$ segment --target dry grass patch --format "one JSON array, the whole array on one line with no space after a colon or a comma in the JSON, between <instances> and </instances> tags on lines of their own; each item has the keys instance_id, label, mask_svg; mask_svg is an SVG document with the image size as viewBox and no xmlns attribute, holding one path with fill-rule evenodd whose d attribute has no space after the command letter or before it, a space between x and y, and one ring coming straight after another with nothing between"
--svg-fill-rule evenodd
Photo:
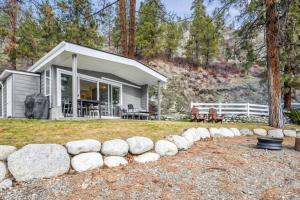
<instances>
[{"instance_id":1,"label":"dry grass patch","mask_svg":"<svg viewBox=\"0 0 300 200\"><path fill-rule=\"evenodd\" d=\"M272 128L264 124L223 124L201 123L184 122L174 121L149 121L127 120L61 120L57 121L45 120L11 119L0 119L0 144L10 144L19 147L23 146L29 143L56 143L63 144L69 141L90 138L96 139L102 141L117 138L126 138L137 135L146 136L154 140L160 139L167 135L181 133L184 129L192 127L225 127L248 128L252 129L255 128L263 128L268 129ZM297 126L287 127L290 128L297 128Z\"/></svg>"}]
</instances>

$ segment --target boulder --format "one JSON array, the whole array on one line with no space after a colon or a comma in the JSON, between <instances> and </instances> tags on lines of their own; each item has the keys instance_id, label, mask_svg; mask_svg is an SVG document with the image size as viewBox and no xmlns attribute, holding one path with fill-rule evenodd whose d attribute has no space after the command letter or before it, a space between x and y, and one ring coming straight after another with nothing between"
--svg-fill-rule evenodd
<instances>
[{"instance_id":1,"label":"boulder","mask_svg":"<svg viewBox=\"0 0 300 200\"><path fill-rule=\"evenodd\" d=\"M124 157L116 156L108 156L110 157L106 157L104 160L104 165L110 168L115 167L117 167L121 165L127 165L128 163L128 162Z\"/></svg>"},{"instance_id":2,"label":"boulder","mask_svg":"<svg viewBox=\"0 0 300 200\"><path fill-rule=\"evenodd\" d=\"M41 178L47 178L56 176L61 175L69 171L70 165L70 158L68 154L66 149L62 146L57 144L29 144L15 152L10 155L7 160L8 162L8 168L11 173L17 181L27 181L32 179Z\"/></svg>"},{"instance_id":3,"label":"boulder","mask_svg":"<svg viewBox=\"0 0 300 200\"><path fill-rule=\"evenodd\" d=\"M268 134L270 137L279 138L283 138L284 137L282 129L273 129L275 130L270 130L269 129Z\"/></svg>"},{"instance_id":4,"label":"boulder","mask_svg":"<svg viewBox=\"0 0 300 200\"><path fill-rule=\"evenodd\" d=\"M177 146L178 150L186 150L190 147L189 144L189 143L186 138L181 136L175 135L169 135L171 136L167 136L166 139L171 142L175 144Z\"/></svg>"},{"instance_id":5,"label":"boulder","mask_svg":"<svg viewBox=\"0 0 300 200\"><path fill-rule=\"evenodd\" d=\"M159 154L161 156L172 156L177 154L178 152L177 146L173 143L167 140L160 140L155 143L155 152Z\"/></svg>"},{"instance_id":6,"label":"boulder","mask_svg":"<svg viewBox=\"0 0 300 200\"><path fill-rule=\"evenodd\" d=\"M99 141L92 139L88 139L84 140L72 141L65 144L65 145L67 149L70 154L76 155L80 153L89 152L100 152L101 148L101 144Z\"/></svg>"},{"instance_id":7,"label":"boulder","mask_svg":"<svg viewBox=\"0 0 300 200\"><path fill-rule=\"evenodd\" d=\"M254 134L257 135L262 136L266 136L267 135L267 131L266 130L261 128L256 128L258 129L253 129Z\"/></svg>"},{"instance_id":8,"label":"boulder","mask_svg":"<svg viewBox=\"0 0 300 200\"><path fill-rule=\"evenodd\" d=\"M236 128L230 128L230 129L234 134L234 136L241 136L241 135L240 131Z\"/></svg>"},{"instance_id":9,"label":"boulder","mask_svg":"<svg viewBox=\"0 0 300 200\"><path fill-rule=\"evenodd\" d=\"M194 133L189 129L185 131L182 135L188 142L188 146L191 147L193 145L194 141Z\"/></svg>"},{"instance_id":10,"label":"boulder","mask_svg":"<svg viewBox=\"0 0 300 200\"><path fill-rule=\"evenodd\" d=\"M283 130L284 135L288 137L296 137L296 131L294 130Z\"/></svg>"},{"instance_id":11,"label":"boulder","mask_svg":"<svg viewBox=\"0 0 300 200\"><path fill-rule=\"evenodd\" d=\"M221 131L219 130L221 129L215 128L209 128L209 130L211 137L223 137L223 135Z\"/></svg>"},{"instance_id":12,"label":"boulder","mask_svg":"<svg viewBox=\"0 0 300 200\"><path fill-rule=\"evenodd\" d=\"M234 137L234 134L230 129L226 128L220 128L219 130L224 137Z\"/></svg>"},{"instance_id":13,"label":"boulder","mask_svg":"<svg viewBox=\"0 0 300 200\"><path fill-rule=\"evenodd\" d=\"M13 146L7 145L0 145L0 161L6 161L8 156L17 150L17 148Z\"/></svg>"},{"instance_id":14,"label":"boulder","mask_svg":"<svg viewBox=\"0 0 300 200\"><path fill-rule=\"evenodd\" d=\"M151 162L159 160L160 156L159 154L151 152L149 152L138 156L134 156L134 161L141 163L144 163Z\"/></svg>"},{"instance_id":15,"label":"boulder","mask_svg":"<svg viewBox=\"0 0 300 200\"><path fill-rule=\"evenodd\" d=\"M103 155L108 156L124 156L128 154L129 146L127 142L123 140L119 139L115 139L113 140L105 141L102 145L101 152Z\"/></svg>"},{"instance_id":16,"label":"boulder","mask_svg":"<svg viewBox=\"0 0 300 200\"><path fill-rule=\"evenodd\" d=\"M8 188L12 187L12 180L8 179L6 179L1 182L0 183L0 191L3 190L10 189Z\"/></svg>"},{"instance_id":17,"label":"boulder","mask_svg":"<svg viewBox=\"0 0 300 200\"><path fill-rule=\"evenodd\" d=\"M88 153L84 153L74 156L71 161L71 164L73 168L76 172L81 172L90 170L102 167L103 165L103 159L101 154L99 153L94 152L90 152Z\"/></svg>"},{"instance_id":18,"label":"boulder","mask_svg":"<svg viewBox=\"0 0 300 200\"><path fill-rule=\"evenodd\" d=\"M240 133L243 135L253 135L253 134L252 130L245 128L241 129L240 128Z\"/></svg>"},{"instance_id":19,"label":"boulder","mask_svg":"<svg viewBox=\"0 0 300 200\"><path fill-rule=\"evenodd\" d=\"M7 169L5 163L1 161L0 162L0 183L3 179L4 181L4 177L5 178L7 173Z\"/></svg>"},{"instance_id":20,"label":"boulder","mask_svg":"<svg viewBox=\"0 0 300 200\"><path fill-rule=\"evenodd\" d=\"M200 137L200 139L203 139L210 138L210 134L207 128L197 128L197 132L199 133Z\"/></svg>"},{"instance_id":21,"label":"boulder","mask_svg":"<svg viewBox=\"0 0 300 200\"><path fill-rule=\"evenodd\" d=\"M198 128L194 128L193 134L194 132L193 137L194 135L194 142L196 142L200 140L201 138L201 134L199 129Z\"/></svg>"},{"instance_id":22,"label":"boulder","mask_svg":"<svg viewBox=\"0 0 300 200\"><path fill-rule=\"evenodd\" d=\"M154 146L154 142L150 139L146 137L137 136L126 139L129 146L129 152L132 154L138 155L146 152L152 150Z\"/></svg>"}]
</instances>

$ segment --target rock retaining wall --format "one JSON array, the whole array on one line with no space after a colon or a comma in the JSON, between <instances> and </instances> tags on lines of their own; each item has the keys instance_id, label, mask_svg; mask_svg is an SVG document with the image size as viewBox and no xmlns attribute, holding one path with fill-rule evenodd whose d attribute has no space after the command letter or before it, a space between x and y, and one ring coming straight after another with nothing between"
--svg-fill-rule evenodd
<instances>
[{"instance_id":1,"label":"rock retaining wall","mask_svg":"<svg viewBox=\"0 0 300 200\"><path fill-rule=\"evenodd\" d=\"M194 143L200 140L217 137L230 137L248 135L268 135L271 137L276 137L281 138L285 136L296 137L296 131L292 130L284 130L278 129L267 131L263 129L256 129L252 130L248 129L226 128L189 128L179 135L170 135L161 140L155 142L146 137L135 136L127 139L128 140L116 139L102 142L92 139L75 141L69 142L64 145L52 144L29 144L17 150L14 146L0 145L0 190L8 188L12 186L12 180L19 181L28 181L33 179L55 177L69 172L74 169L78 173L94 169L105 167L115 167L128 164L128 154L133 155L133 162L144 163L160 160L158 159L163 156L175 156L179 151L183 151L191 148Z\"/></svg>"},{"instance_id":2,"label":"rock retaining wall","mask_svg":"<svg viewBox=\"0 0 300 200\"><path fill-rule=\"evenodd\" d=\"M224 121L226 123L268 123L268 116L248 116L250 117L243 115L241 116L235 116L229 117L231 116L225 116Z\"/></svg>"}]
</instances>

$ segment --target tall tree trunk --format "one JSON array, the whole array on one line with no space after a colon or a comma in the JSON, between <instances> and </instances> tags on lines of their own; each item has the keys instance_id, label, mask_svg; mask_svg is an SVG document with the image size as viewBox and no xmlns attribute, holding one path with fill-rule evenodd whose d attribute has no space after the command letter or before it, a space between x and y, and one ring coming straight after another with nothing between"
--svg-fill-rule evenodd
<instances>
[{"instance_id":1,"label":"tall tree trunk","mask_svg":"<svg viewBox=\"0 0 300 200\"><path fill-rule=\"evenodd\" d=\"M10 0L9 3L9 8L8 12L10 19L10 28L11 32L9 34L9 42L8 47L10 62L11 64L9 68L15 70L16 70L16 56L17 58L16 51L16 45L17 41L16 37L17 31L17 1L15 0Z\"/></svg>"},{"instance_id":2,"label":"tall tree trunk","mask_svg":"<svg viewBox=\"0 0 300 200\"><path fill-rule=\"evenodd\" d=\"M120 26L121 42L122 53L124 56L128 56L128 51L127 38L126 21L126 1L124 0L120 0L119 3L119 24Z\"/></svg>"},{"instance_id":3,"label":"tall tree trunk","mask_svg":"<svg viewBox=\"0 0 300 200\"><path fill-rule=\"evenodd\" d=\"M266 33L267 55L267 60L268 78L269 100L269 122L270 126L278 128L283 128L283 118L281 106L281 95L280 72L279 66L278 49L278 43L277 39L278 35L278 19L276 7L276 0L266 0Z\"/></svg>"},{"instance_id":4,"label":"tall tree trunk","mask_svg":"<svg viewBox=\"0 0 300 200\"><path fill-rule=\"evenodd\" d=\"M130 0L130 22L129 37L128 54L128 55L130 58L134 58L135 52L135 12L136 4L136 0Z\"/></svg>"}]
</instances>

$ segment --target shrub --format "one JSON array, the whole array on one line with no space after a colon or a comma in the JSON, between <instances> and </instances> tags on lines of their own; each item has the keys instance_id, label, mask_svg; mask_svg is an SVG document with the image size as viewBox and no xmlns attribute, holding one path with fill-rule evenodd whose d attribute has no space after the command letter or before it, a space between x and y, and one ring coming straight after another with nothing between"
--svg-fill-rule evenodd
<instances>
[{"instance_id":1,"label":"shrub","mask_svg":"<svg viewBox=\"0 0 300 200\"><path fill-rule=\"evenodd\" d=\"M300 123L300 111L294 109L290 109L286 114L290 119L292 123L297 124L299 125Z\"/></svg>"}]
</instances>

